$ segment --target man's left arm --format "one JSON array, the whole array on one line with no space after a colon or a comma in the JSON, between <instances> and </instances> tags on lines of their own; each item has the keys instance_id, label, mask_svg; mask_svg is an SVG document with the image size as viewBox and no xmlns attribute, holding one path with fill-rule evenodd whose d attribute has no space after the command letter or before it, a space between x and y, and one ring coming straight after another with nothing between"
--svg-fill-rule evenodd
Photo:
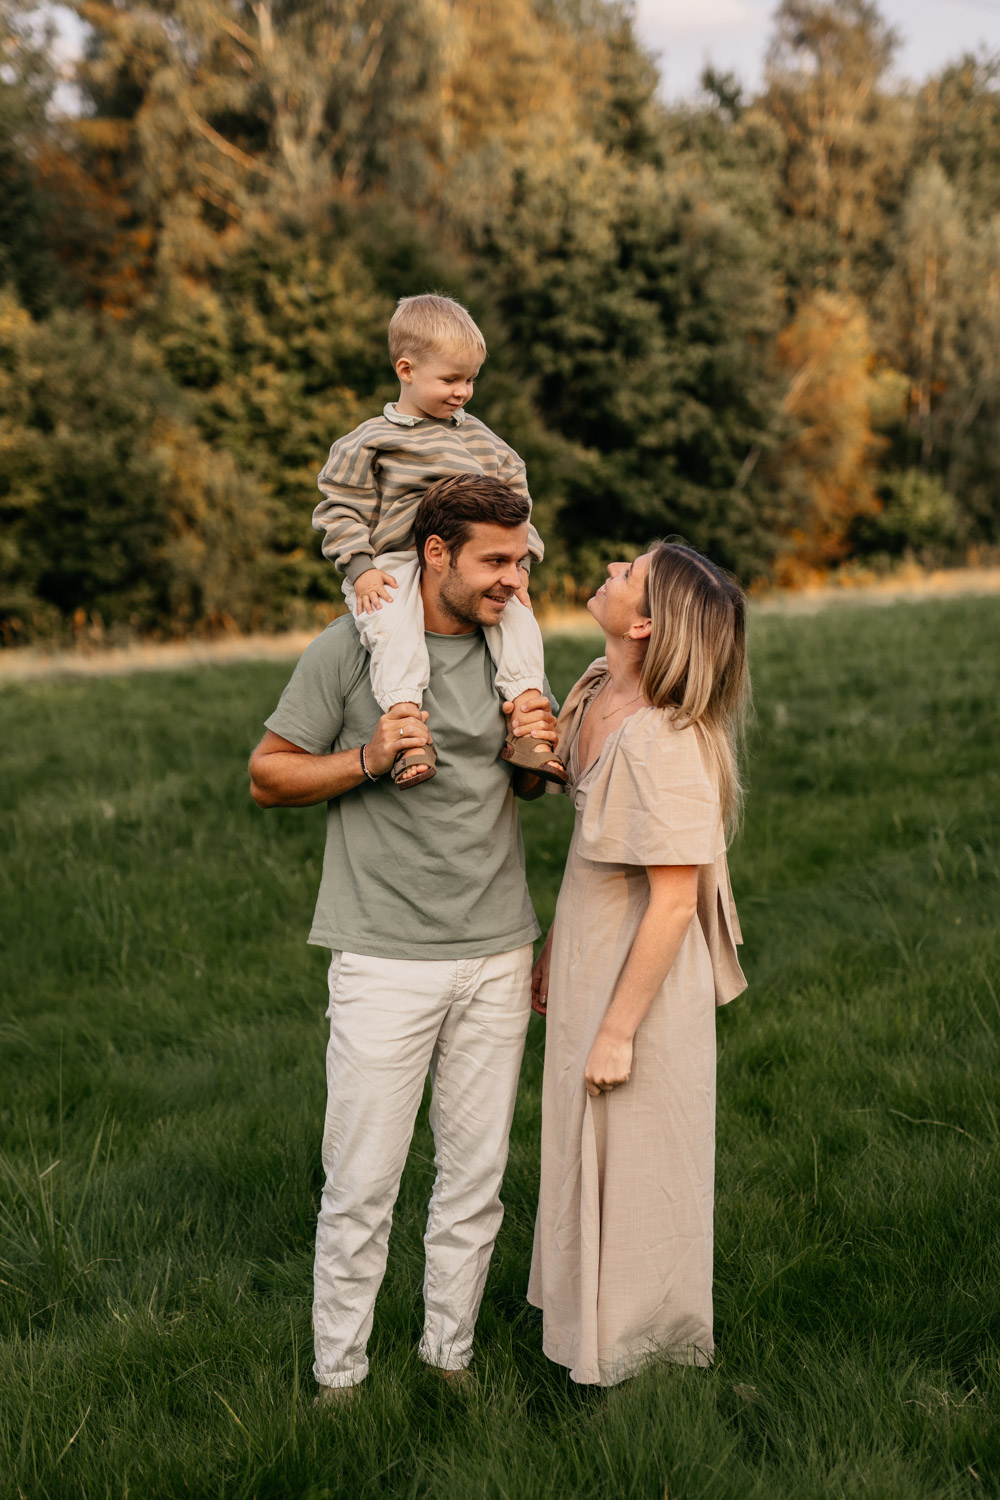
<instances>
[{"instance_id":1,"label":"man's left arm","mask_svg":"<svg viewBox=\"0 0 1000 1500\"><path fill-rule=\"evenodd\" d=\"M536 691L521 696L517 710L510 701L503 705L504 713L511 717L511 727L516 738L530 734L536 738L546 740L554 746L556 739L556 719L551 710L550 699L542 693ZM516 796L524 800L533 800L542 795L546 788L546 779L520 768L512 776L512 786Z\"/></svg>"}]
</instances>

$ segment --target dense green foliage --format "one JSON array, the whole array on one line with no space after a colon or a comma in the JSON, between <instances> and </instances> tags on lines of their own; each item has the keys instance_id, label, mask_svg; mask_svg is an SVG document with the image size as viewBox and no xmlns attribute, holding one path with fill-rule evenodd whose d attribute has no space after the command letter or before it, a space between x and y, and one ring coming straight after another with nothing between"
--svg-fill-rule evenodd
<instances>
[{"instance_id":1,"label":"dense green foliage","mask_svg":"<svg viewBox=\"0 0 1000 1500\"><path fill-rule=\"evenodd\" d=\"M160 633L321 618L340 596L310 525L316 477L330 443L393 395L384 331L397 296L434 288L462 297L483 325L491 352L473 408L524 454L548 552L535 592L559 601L590 587L610 554L677 532L751 580L791 582L855 556L880 567L905 554L953 563L1000 545L1000 61L953 58L919 88L899 86L891 72L897 41L871 0L781 0L763 87L748 98L736 78L708 75L699 102L668 108L656 99L657 74L619 0L458 0L411 7L394 0L154 0L140 7L72 0L88 38L75 78L78 114L55 111L52 41L32 0L0 0L0 284L4 323L32 325L0 348L0 455L0 508L16 530L0 565L0 628L8 643L52 633L73 618ZM135 411L91 396L90 377L113 364L119 389L136 379ZM55 359L62 396L25 402L41 357ZM66 572L66 515L87 513ZM197 474L187 508L169 476ZM158 379L164 420L152 422L148 402ZM85 432L68 480L65 448Z\"/></svg>"},{"instance_id":2,"label":"dense green foliage","mask_svg":"<svg viewBox=\"0 0 1000 1500\"><path fill-rule=\"evenodd\" d=\"M543 1023L532 1020L504 1192L507 1211L487 1286L475 1353L482 1391L465 1406L428 1383L417 1362L423 1223L434 1165L423 1114L399 1199L363 1401L330 1417L311 1412L310 1278L323 1096L325 955L303 945L321 860L322 811L260 813L248 799L243 761L289 670L276 664L2 686L0 917L5 963L0 1058L0 1493L52 1500L142 1495L330 1500L340 1496L556 1497L598 1495L695 1500L957 1500L993 1492L1000 1465L1000 1340L996 1280L1000 1156L994 1084L1000 1055L998 706L991 688L1000 640L1000 601L989 599L754 620L756 703L747 822L732 862L751 989L720 1014L716 1365L711 1371L652 1372L611 1393L579 1392L541 1356L539 1316L523 1302L536 1191ZM542 922L551 918L572 811L552 796L523 809L530 881ZM548 642L552 683L562 693L597 644L568 636Z\"/></svg>"},{"instance_id":3,"label":"dense green foliage","mask_svg":"<svg viewBox=\"0 0 1000 1500\"><path fill-rule=\"evenodd\" d=\"M178 629L226 612L249 626L265 572L262 557L269 521L261 491L250 474L241 475L225 454L213 453L181 409L178 395L149 346L110 326L96 339L86 314L61 309L37 324L7 296L0 294L0 399L5 404L4 477L0 491L0 585L13 618L72 615L82 600L106 618L128 621L138 628L164 608Z\"/></svg>"}]
</instances>

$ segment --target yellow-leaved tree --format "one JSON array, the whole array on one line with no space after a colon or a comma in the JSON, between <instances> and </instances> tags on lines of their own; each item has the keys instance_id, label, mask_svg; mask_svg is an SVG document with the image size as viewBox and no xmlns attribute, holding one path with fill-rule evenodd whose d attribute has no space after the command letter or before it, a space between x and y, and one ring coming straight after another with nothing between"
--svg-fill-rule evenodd
<instances>
[{"instance_id":1,"label":"yellow-leaved tree","mask_svg":"<svg viewBox=\"0 0 1000 1500\"><path fill-rule=\"evenodd\" d=\"M788 551L779 564L779 574L786 583L800 582L810 572L839 560L847 553L849 529L857 516L876 511L875 460L883 441L873 428L887 404L900 401L900 376L890 369L877 369L867 315L858 301L850 296L821 291L805 300L778 338L778 357L789 379L783 410L794 431L770 463L774 480L789 492L798 512L798 521L788 536Z\"/></svg>"}]
</instances>

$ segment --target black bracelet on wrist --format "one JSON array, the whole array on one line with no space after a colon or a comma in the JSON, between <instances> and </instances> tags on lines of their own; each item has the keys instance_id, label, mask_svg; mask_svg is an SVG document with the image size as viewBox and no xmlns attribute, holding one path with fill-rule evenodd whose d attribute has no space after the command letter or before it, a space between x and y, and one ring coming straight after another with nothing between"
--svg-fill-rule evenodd
<instances>
[{"instance_id":1,"label":"black bracelet on wrist","mask_svg":"<svg viewBox=\"0 0 1000 1500\"><path fill-rule=\"evenodd\" d=\"M369 769L366 762L365 751L367 747L365 744L360 747L360 754L361 768L364 775L370 782L377 782L380 778L372 773Z\"/></svg>"}]
</instances>

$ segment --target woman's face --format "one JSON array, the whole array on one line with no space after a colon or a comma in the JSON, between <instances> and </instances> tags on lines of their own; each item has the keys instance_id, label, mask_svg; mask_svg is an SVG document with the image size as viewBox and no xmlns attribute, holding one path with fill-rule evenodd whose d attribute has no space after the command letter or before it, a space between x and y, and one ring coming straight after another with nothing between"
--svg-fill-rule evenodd
<instances>
[{"instance_id":1,"label":"woman's face","mask_svg":"<svg viewBox=\"0 0 1000 1500\"><path fill-rule=\"evenodd\" d=\"M623 638L633 626L649 624L649 615L644 607L646 584L650 562L650 553L645 553L630 562L619 561L608 564L608 577L587 603L587 607L607 636Z\"/></svg>"}]
</instances>

